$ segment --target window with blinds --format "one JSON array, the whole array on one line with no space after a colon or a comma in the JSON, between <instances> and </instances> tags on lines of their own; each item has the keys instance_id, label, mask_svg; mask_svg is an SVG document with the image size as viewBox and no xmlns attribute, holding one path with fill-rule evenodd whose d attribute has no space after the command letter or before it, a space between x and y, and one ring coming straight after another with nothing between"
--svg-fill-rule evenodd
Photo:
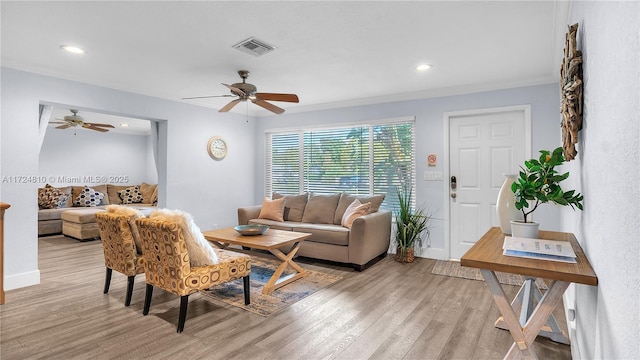
<instances>
[{"instance_id":1,"label":"window with blinds","mask_svg":"<svg viewBox=\"0 0 640 360\"><path fill-rule=\"evenodd\" d=\"M266 171L265 192L268 197L274 192L293 195L305 192L318 193L328 193L345 192L356 195L386 194L384 208L395 210L398 206L397 191L401 189L411 190L415 195L415 136L413 120L400 121L396 120L385 123L367 124L359 124L354 126L303 130L293 130L278 132L267 132Z\"/></svg>"}]
</instances>

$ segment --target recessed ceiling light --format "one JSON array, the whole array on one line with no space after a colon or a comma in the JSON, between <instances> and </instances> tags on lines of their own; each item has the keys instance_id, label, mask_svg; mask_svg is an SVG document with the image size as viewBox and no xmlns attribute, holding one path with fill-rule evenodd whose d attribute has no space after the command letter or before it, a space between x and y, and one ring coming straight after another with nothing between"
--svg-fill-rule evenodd
<instances>
[{"instance_id":1,"label":"recessed ceiling light","mask_svg":"<svg viewBox=\"0 0 640 360\"><path fill-rule=\"evenodd\" d=\"M421 64L416 67L416 70L421 72L424 71L428 70L432 68L432 65L428 64Z\"/></svg>"},{"instance_id":2,"label":"recessed ceiling light","mask_svg":"<svg viewBox=\"0 0 640 360\"><path fill-rule=\"evenodd\" d=\"M120 126L123 127L127 127L130 125L127 123L121 123Z\"/></svg>"},{"instance_id":3,"label":"recessed ceiling light","mask_svg":"<svg viewBox=\"0 0 640 360\"><path fill-rule=\"evenodd\" d=\"M59 46L64 50L75 54L84 54L85 52L84 50L78 47L70 45L63 45Z\"/></svg>"}]
</instances>

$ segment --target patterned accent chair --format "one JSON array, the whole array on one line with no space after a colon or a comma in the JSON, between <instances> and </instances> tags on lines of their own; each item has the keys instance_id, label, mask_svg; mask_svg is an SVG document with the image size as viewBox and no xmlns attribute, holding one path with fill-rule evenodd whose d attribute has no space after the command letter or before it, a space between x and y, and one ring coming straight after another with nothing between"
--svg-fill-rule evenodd
<instances>
[{"instance_id":1,"label":"patterned accent chair","mask_svg":"<svg viewBox=\"0 0 640 360\"><path fill-rule=\"evenodd\" d=\"M251 258L247 255L231 251L213 248L219 260L218 264L202 266L191 266L186 244L183 232L179 225L173 222L154 218L138 218L136 222L140 235L143 256L145 260L146 291L143 315L147 315L149 311L154 285L166 291L180 296L180 309L177 333L183 332L186 317L189 295L225 282L243 278L244 292L244 301L246 305L250 304L250 284Z\"/></svg>"},{"instance_id":2,"label":"patterned accent chair","mask_svg":"<svg viewBox=\"0 0 640 360\"><path fill-rule=\"evenodd\" d=\"M117 215L112 213L104 212L97 212L95 216L103 246L106 271L106 275L104 289L104 294L108 293L113 269L127 276L128 279L125 306L130 306L133 289L135 276L145 271L143 257L138 254L128 219L126 215Z\"/></svg>"}]
</instances>

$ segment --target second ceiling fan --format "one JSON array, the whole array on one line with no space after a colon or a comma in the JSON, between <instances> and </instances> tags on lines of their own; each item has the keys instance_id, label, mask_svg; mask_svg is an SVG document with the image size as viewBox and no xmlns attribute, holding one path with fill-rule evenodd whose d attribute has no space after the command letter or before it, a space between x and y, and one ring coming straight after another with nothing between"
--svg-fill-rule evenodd
<instances>
[{"instance_id":1,"label":"second ceiling fan","mask_svg":"<svg viewBox=\"0 0 640 360\"><path fill-rule=\"evenodd\" d=\"M237 98L233 100L218 111L221 112L227 112L240 102L249 100L253 103L266 109L274 113L279 114L283 113L285 110L266 101L266 100L298 103L299 101L297 94L265 93L257 92L256 86L246 82L250 71L245 70L241 70L237 72L242 79L242 83L235 83L231 85L225 84L221 84L230 89L231 94L225 95L192 97L182 98L183 100L219 97L232 97L237 96Z\"/></svg>"}]
</instances>

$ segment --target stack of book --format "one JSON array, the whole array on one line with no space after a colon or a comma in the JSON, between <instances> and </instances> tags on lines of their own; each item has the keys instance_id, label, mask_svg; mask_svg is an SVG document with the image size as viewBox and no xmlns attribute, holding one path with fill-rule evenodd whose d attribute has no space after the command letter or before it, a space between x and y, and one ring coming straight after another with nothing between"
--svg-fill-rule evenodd
<instances>
[{"instance_id":1,"label":"stack of book","mask_svg":"<svg viewBox=\"0 0 640 360\"><path fill-rule=\"evenodd\" d=\"M576 255L572 248L571 243L566 241L561 241L540 239L524 238L505 236L503 246L503 255L528 258L555 261L571 263L576 263Z\"/></svg>"}]
</instances>

